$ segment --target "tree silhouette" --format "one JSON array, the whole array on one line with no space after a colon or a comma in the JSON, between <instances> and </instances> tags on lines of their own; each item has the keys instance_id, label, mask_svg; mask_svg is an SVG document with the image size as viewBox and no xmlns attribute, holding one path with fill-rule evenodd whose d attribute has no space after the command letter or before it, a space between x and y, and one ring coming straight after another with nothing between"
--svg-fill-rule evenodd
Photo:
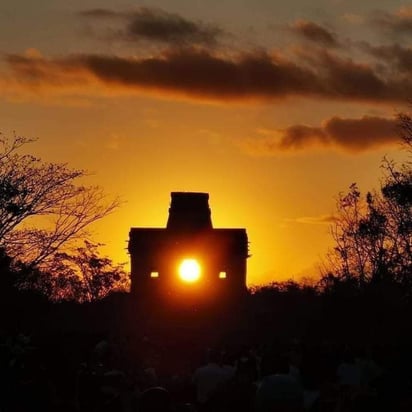
<instances>
[{"instance_id":1,"label":"tree silhouette","mask_svg":"<svg viewBox=\"0 0 412 412\"><path fill-rule=\"evenodd\" d=\"M337 279L355 281L359 287L373 282L388 281L397 282L411 292L412 251L411 247L412 235L412 164L408 161L398 166L392 160L384 159L382 166L384 172L380 190L362 195L355 183L350 186L348 193L339 195L337 203L337 215L331 231L336 244L329 258L328 273L323 276L323 282L330 282ZM403 146L412 155L412 119L406 115L399 115L399 121Z\"/></svg>"},{"instance_id":2,"label":"tree silhouette","mask_svg":"<svg viewBox=\"0 0 412 412\"><path fill-rule=\"evenodd\" d=\"M19 262L32 267L46 267L53 259L53 255L60 250L63 246L67 246L87 236L87 226L110 213L119 206L119 199L107 200L101 188L81 185L81 179L87 175L84 170L67 168L67 164L47 163L36 157L21 152L21 148L34 140L19 136L7 137L0 134L0 245L15 262Z\"/></svg>"},{"instance_id":3,"label":"tree silhouette","mask_svg":"<svg viewBox=\"0 0 412 412\"><path fill-rule=\"evenodd\" d=\"M129 286L129 279L121 264L114 264L110 258L101 256L99 252L99 247L101 244L84 241L82 246L77 248L71 252L55 253L51 262L49 271L33 271L28 277L24 277L19 287L23 289L36 290L40 292L53 301L68 300L80 302L88 302L98 300L103 298L111 292L116 291L125 291Z\"/></svg>"}]
</instances>

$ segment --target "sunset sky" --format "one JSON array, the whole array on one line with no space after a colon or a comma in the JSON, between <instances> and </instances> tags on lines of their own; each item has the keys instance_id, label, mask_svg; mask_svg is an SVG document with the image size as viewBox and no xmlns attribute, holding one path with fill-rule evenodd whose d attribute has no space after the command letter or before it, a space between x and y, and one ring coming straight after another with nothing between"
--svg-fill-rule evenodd
<instances>
[{"instance_id":1,"label":"sunset sky","mask_svg":"<svg viewBox=\"0 0 412 412\"><path fill-rule=\"evenodd\" d=\"M171 191L194 191L209 192L214 227L246 227L249 236L251 257L248 263L248 283L253 284L317 274L317 266L332 244L329 227L337 195L356 181L364 191L378 186L381 173L379 168L383 155L400 158L395 117L398 112L407 110L412 94L412 3L394 0L292 0L281 2L270 0L164 0L142 1L74 0L3 0L0 4L0 132L39 138L30 150L48 161L61 162L93 172L87 183L101 185L109 195L120 195L125 202L116 212L94 226L95 239L107 245L105 252L116 261L127 261L127 239L130 226L165 227Z\"/></svg>"}]
</instances>

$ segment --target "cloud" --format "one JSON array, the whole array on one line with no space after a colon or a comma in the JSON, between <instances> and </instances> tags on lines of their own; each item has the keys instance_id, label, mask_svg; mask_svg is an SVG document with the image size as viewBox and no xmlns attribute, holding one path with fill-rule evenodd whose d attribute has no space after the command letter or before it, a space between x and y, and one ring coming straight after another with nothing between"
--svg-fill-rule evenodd
<instances>
[{"instance_id":1,"label":"cloud","mask_svg":"<svg viewBox=\"0 0 412 412\"><path fill-rule=\"evenodd\" d=\"M384 11L378 11L371 19L372 23L379 29L385 29L395 34L406 35L412 35L412 6L400 8L397 12L391 13Z\"/></svg>"},{"instance_id":2,"label":"cloud","mask_svg":"<svg viewBox=\"0 0 412 412\"><path fill-rule=\"evenodd\" d=\"M319 25L316 23L306 20L298 20L290 26L290 29L304 39L309 40L319 45L329 47L337 47L339 44L336 34Z\"/></svg>"},{"instance_id":3,"label":"cloud","mask_svg":"<svg viewBox=\"0 0 412 412\"><path fill-rule=\"evenodd\" d=\"M352 13L344 13L341 17L343 20L350 24L357 25L364 23L365 20L364 17L358 14Z\"/></svg>"},{"instance_id":4,"label":"cloud","mask_svg":"<svg viewBox=\"0 0 412 412\"><path fill-rule=\"evenodd\" d=\"M287 222L296 223L302 224L321 225L329 225L335 222L336 222L336 217L332 215L322 215L318 216L306 216L294 218L290 218L284 220Z\"/></svg>"},{"instance_id":5,"label":"cloud","mask_svg":"<svg viewBox=\"0 0 412 412\"><path fill-rule=\"evenodd\" d=\"M97 8L93 9L83 10L77 14L83 17L99 19L108 19L121 17L125 17L124 13L119 12L108 9L101 8Z\"/></svg>"},{"instance_id":6,"label":"cloud","mask_svg":"<svg viewBox=\"0 0 412 412\"><path fill-rule=\"evenodd\" d=\"M129 12L119 12L108 9L93 9L82 11L81 16L98 20L117 19L122 18L125 22L125 28L116 32L116 35L119 39L137 41L142 40L178 45L215 45L218 38L225 32L216 25L205 23L199 20L189 20L175 13L170 13L158 8L141 7L137 9Z\"/></svg>"},{"instance_id":7,"label":"cloud","mask_svg":"<svg viewBox=\"0 0 412 412\"><path fill-rule=\"evenodd\" d=\"M223 32L217 26L209 25L199 21L192 21L179 16L178 14L170 13L157 9L142 8L136 12L128 26L127 31L130 37L135 38L143 37L147 39L170 43L209 44L214 44L217 37Z\"/></svg>"},{"instance_id":8,"label":"cloud","mask_svg":"<svg viewBox=\"0 0 412 412\"><path fill-rule=\"evenodd\" d=\"M32 90L43 87L50 88L57 88L65 89L77 84L83 86L89 79L89 71L74 59L48 59L30 49L30 53L26 53L22 55L7 55L6 60L12 70L12 74L8 76L8 80L13 80L22 86ZM7 78L5 75L2 79Z\"/></svg>"},{"instance_id":9,"label":"cloud","mask_svg":"<svg viewBox=\"0 0 412 412\"><path fill-rule=\"evenodd\" d=\"M369 116L365 116L359 119L346 119L338 117L334 117L326 121L323 126L323 129L333 144L346 150L353 151L362 151L391 144L398 143L400 139L398 131L398 120L392 119Z\"/></svg>"},{"instance_id":10,"label":"cloud","mask_svg":"<svg viewBox=\"0 0 412 412\"><path fill-rule=\"evenodd\" d=\"M383 46L373 46L369 44L364 42L361 46L365 51L369 53L377 59L385 62L391 67L405 74L409 75L412 71L412 48L404 47L398 44L387 45Z\"/></svg>"},{"instance_id":11,"label":"cloud","mask_svg":"<svg viewBox=\"0 0 412 412\"><path fill-rule=\"evenodd\" d=\"M277 130L259 130L257 139L249 138L243 146L245 149L254 154L267 155L272 155L281 152L297 152L315 148L332 148L353 153L362 152L397 143L400 141L398 125L397 120L379 117L367 116L360 118L341 118L336 116L324 121L321 126L317 127L302 125L293 125L285 129Z\"/></svg>"},{"instance_id":12,"label":"cloud","mask_svg":"<svg viewBox=\"0 0 412 412\"><path fill-rule=\"evenodd\" d=\"M293 125L282 131L282 137L278 140L272 142L275 146L272 148L277 148L277 150L300 150L305 149L310 146L319 145L319 144L324 145L328 144L328 138L322 128L303 125ZM266 136L270 136L269 131L265 131ZM271 142L269 138L268 143Z\"/></svg>"},{"instance_id":13,"label":"cloud","mask_svg":"<svg viewBox=\"0 0 412 412\"><path fill-rule=\"evenodd\" d=\"M224 100L249 99L253 98L268 99L295 94L316 93L316 78L314 74L290 62L273 59L265 53L260 53L240 56L237 60L193 49L169 51L155 57L141 58L125 58L113 56L81 55L58 59L34 58L23 55L9 55L6 60L15 79L29 87L47 91L51 87L59 87L63 88L77 84L99 83L115 92L116 88L128 92L147 90L159 93L176 94L198 98Z\"/></svg>"},{"instance_id":14,"label":"cloud","mask_svg":"<svg viewBox=\"0 0 412 412\"><path fill-rule=\"evenodd\" d=\"M82 59L83 64L95 75L104 81L119 83L131 86L135 85L162 89L166 91L181 92L185 94L201 97L222 99L265 98L281 97L291 94L307 94L316 93L317 78L313 73L291 62L271 58L267 53L262 53L243 55L236 59L211 54L210 52L191 49L166 52L161 56L137 60L128 60L108 57L88 56Z\"/></svg>"},{"instance_id":15,"label":"cloud","mask_svg":"<svg viewBox=\"0 0 412 412\"><path fill-rule=\"evenodd\" d=\"M167 96L177 96L199 100L230 101L253 100L267 101L294 96L354 101L385 102L406 102L412 95L412 79L407 76L393 76L383 77L377 74L372 66L354 62L326 52L311 54L309 62L295 62L278 55L272 55L264 51L232 56L197 48L174 48L148 57L126 57L107 55L75 55L62 58L46 58L41 56L23 55L9 55L5 57L10 71L0 76L19 84L20 89L28 92L45 93L65 93L65 89L78 88L77 92L84 96L90 95L152 93Z\"/></svg>"},{"instance_id":16,"label":"cloud","mask_svg":"<svg viewBox=\"0 0 412 412\"><path fill-rule=\"evenodd\" d=\"M374 67L368 64L355 62L351 59L344 58L325 52L317 56L317 62L320 66L320 71L323 72L324 82L331 97L335 96L339 98L345 97L352 100L388 101L407 100L406 90L398 83L397 78L385 78L379 77ZM410 91L412 90L412 83L408 81L403 85Z\"/></svg>"}]
</instances>

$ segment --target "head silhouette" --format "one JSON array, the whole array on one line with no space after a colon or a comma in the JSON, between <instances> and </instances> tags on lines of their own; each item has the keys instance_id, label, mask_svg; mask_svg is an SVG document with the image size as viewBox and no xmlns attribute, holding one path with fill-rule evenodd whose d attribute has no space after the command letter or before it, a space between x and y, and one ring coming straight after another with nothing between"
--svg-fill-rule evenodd
<instances>
[{"instance_id":1,"label":"head silhouette","mask_svg":"<svg viewBox=\"0 0 412 412\"><path fill-rule=\"evenodd\" d=\"M171 401L169 392L163 388L159 387L153 387L143 392L140 397L138 401L138 412L167 412L171 411Z\"/></svg>"}]
</instances>

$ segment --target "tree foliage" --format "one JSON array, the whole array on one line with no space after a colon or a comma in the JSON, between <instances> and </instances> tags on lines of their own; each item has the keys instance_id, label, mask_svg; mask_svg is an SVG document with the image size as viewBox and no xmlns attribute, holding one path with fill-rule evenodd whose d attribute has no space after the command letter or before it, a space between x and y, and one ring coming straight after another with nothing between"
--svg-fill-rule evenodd
<instances>
[{"instance_id":1,"label":"tree foliage","mask_svg":"<svg viewBox=\"0 0 412 412\"><path fill-rule=\"evenodd\" d=\"M410 162L406 162L399 166L385 158L382 165L383 177L380 190L362 195L355 183L350 186L348 193L339 195L337 203L337 213L335 222L332 228L332 233L335 243L334 249L330 255L328 273L323 276L322 282L330 285L338 280L344 280L354 283L357 287L376 282L395 282L411 292L412 276L412 167ZM412 152L412 119L406 115L399 115L400 127L403 146L411 155Z\"/></svg>"},{"instance_id":2,"label":"tree foliage","mask_svg":"<svg viewBox=\"0 0 412 412\"><path fill-rule=\"evenodd\" d=\"M87 173L83 170L69 168L66 164L47 163L32 155L22 153L22 148L34 140L23 137L15 136L10 138L0 134L0 245L14 260L33 267L45 267L54 259L53 255L59 251L63 246L67 246L87 236L87 227L92 223L111 213L119 204L119 199L107 200L102 190L98 187L85 186L80 183Z\"/></svg>"},{"instance_id":3,"label":"tree foliage","mask_svg":"<svg viewBox=\"0 0 412 412\"><path fill-rule=\"evenodd\" d=\"M44 295L48 296L52 301L71 300L79 302L89 302L98 300L103 298L113 291L125 291L128 287L129 280L122 264L115 264L107 257L102 257L99 252L99 248L101 244L84 241L83 245L70 253L66 252L58 253L54 254L51 263L52 271L34 271L27 277L25 277L19 286L24 289L38 290Z\"/></svg>"}]
</instances>

